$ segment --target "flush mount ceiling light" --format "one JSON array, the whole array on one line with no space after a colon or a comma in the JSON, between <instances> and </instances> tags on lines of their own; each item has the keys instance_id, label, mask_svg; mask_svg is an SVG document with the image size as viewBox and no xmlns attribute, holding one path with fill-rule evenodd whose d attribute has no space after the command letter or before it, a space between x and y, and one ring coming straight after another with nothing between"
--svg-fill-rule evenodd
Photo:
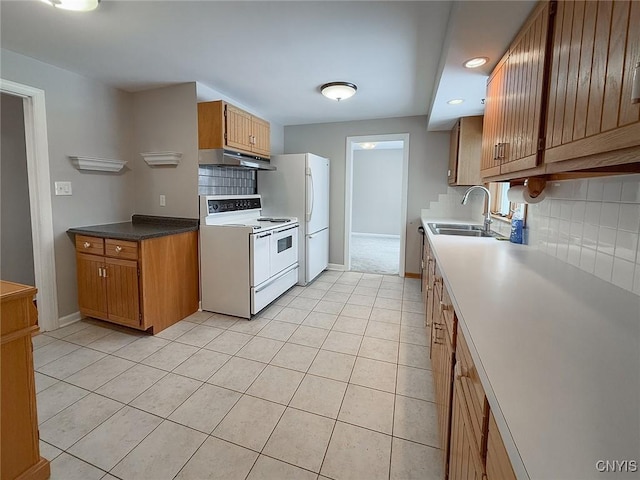
<instances>
[{"instance_id":1,"label":"flush mount ceiling light","mask_svg":"<svg viewBox=\"0 0 640 480\"><path fill-rule=\"evenodd\" d=\"M489 59L486 57L474 57L463 63L464 67L472 69L477 68L487 63Z\"/></svg>"},{"instance_id":2,"label":"flush mount ceiling light","mask_svg":"<svg viewBox=\"0 0 640 480\"><path fill-rule=\"evenodd\" d=\"M377 145L376 143L366 142L364 143L360 143L360 147L367 150L374 149Z\"/></svg>"},{"instance_id":3,"label":"flush mount ceiling light","mask_svg":"<svg viewBox=\"0 0 640 480\"><path fill-rule=\"evenodd\" d=\"M463 103L465 101L462 99L451 99L453 100L449 100L447 103L451 105L458 105Z\"/></svg>"},{"instance_id":4,"label":"flush mount ceiling light","mask_svg":"<svg viewBox=\"0 0 640 480\"><path fill-rule=\"evenodd\" d=\"M73 11L84 12L91 11L97 8L100 0L41 0L43 2L60 9Z\"/></svg>"},{"instance_id":5,"label":"flush mount ceiling light","mask_svg":"<svg viewBox=\"0 0 640 480\"><path fill-rule=\"evenodd\" d=\"M355 94L357 90L357 86L355 84L347 82L332 82L322 85L320 88L321 93L326 97L333 100L339 101L343 99L347 99L351 97Z\"/></svg>"}]
</instances>

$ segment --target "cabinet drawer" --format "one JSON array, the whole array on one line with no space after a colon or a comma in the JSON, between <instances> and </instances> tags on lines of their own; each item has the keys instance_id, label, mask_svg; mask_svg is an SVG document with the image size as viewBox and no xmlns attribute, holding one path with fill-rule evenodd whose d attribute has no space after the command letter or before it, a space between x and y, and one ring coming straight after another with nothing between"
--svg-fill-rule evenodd
<instances>
[{"instance_id":1,"label":"cabinet drawer","mask_svg":"<svg viewBox=\"0 0 640 480\"><path fill-rule=\"evenodd\" d=\"M96 237L85 236L81 235L76 235L75 239L76 249L79 253L84 253L98 255L104 255L104 239Z\"/></svg>"},{"instance_id":2,"label":"cabinet drawer","mask_svg":"<svg viewBox=\"0 0 640 480\"><path fill-rule=\"evenodd\" d=\"M109 257L121 258L125 259L136 260L138 259L138 243L129 241L110 239L105 239L105 255Z\"/></svg>"}]
</instances>

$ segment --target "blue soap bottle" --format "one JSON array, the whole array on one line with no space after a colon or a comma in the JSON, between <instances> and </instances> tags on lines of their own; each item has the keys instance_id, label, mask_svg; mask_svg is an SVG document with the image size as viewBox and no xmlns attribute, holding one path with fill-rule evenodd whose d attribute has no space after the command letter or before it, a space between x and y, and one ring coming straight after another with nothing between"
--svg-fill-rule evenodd
<instances>
[{"instance_id":1,"label":"blue soap bottle","mask_svg":"<svg viewBox=\"0 0 640 480\"><path fill-rule=\"evenodd\" d=\"M523 244L524 219L523 210L524 205L519 204L513 213L512 218L511 226L510 241L517 244Z\"/></svg>"}]
</instances>

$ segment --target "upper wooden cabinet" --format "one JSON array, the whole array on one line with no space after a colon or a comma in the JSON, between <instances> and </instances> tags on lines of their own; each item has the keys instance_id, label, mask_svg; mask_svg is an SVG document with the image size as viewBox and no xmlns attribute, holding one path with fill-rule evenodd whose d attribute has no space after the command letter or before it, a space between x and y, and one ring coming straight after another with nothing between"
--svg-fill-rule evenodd
<instances>
[{"instance_id":1,"label":"upper wooden cabinet","mask_svg":"<svg viewBox=\"0 0 640 480\"><path fill-rule=\"evenodd\" d=\"M618 150L640 146L640 104L632 103L631 96L634 68L640 60L640 1L576 1L572 2L558 2L553 41L553 51L549 90L549 105L547 117L545 162L548 172L612 165L639 161L637 149L634 155L626 155ZM566 164L556 163L576 159Z\"/></svg>"},{"instance_id":2,"label":"upper wooden cabinet","mask_svg":"<svg viewBox=\"0 0 640 480\"><path fill-rule=\"evenodd\" d=\"M524 26L505 55L490 76L487 87L481 170L483 179L492 178L503 180L529 176L603 168L616 172L613 167L631 163L640 164L640 104L632 102L634 72L640 59L640 2L625 0L611 1L581 1L541 2Z\"/></svg>"},{"instance_id":3,"label":"upper wooden cabinet","mask_svg":"<svg viewBox=\"0 0 640 480\"><path fill-rule=\"evenodd\" d=\"M226 148L245 153L269 158L270 154L270 127L268 122L252 115L245 111L223 101L198 103L198 113L199 149L208 149Z\"/></svg>"},{"instance_id":4,"label":"upper wooden cabinet","mask_svg":"<svg viewBox=\"0 0 640 480\"><path fill-rule=\"evenodd\" d=\"M549 19L552 12L551 4L545 2L539 4L530 16L504 56L492 73L488 81L484 123L484 132L482 150L482 177L488 177L535 168L540 162L540 152L543 146L543 123L545 99L545 64L549 42Z\"/></svg>"},{"instance_id":5,"label":"upper wooden cabinet","mask_svg":"<svg viewBox=\"0 0 640 480\"><path fill-rule=\"evenodd\" d=\"M448 177L448 183L453 186L476 185L481 183L480 170L480 162L482 147L482 130L483 116L471 116L460 118L456 123L451 132L450 141L450 151Z\"/></svg>"}]
</instances>

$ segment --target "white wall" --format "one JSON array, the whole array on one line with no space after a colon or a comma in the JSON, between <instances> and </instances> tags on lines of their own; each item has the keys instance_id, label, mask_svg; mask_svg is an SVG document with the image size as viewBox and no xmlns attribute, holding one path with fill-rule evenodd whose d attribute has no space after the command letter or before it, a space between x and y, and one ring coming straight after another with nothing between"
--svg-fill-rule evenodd
<instances>
[{"instance_id":1,"label":"white wall","mask_svg":"<svg viewBox=\"0 0 640 480\"><path fill-rule=\"evenodd\" d=\"M106 86L96 81L39 61L2 49L0 56L1 78L45 90L51 182L72 181L73 196L53 196L55 188L51 187L58 304L60 318L78 311L74 243L66 231L70 227L130 220L133 210L134 175L131 169L132 112L130 94ZM81 155L129 160L129 165L119 174L82 172L74 168L67 155Z\"/></svg>"},{"instance_id":2,"label":"white wall","mask_svg":"<svg viewBox=\"0 0 640 480\"><path fill-rule=\"evenodd\" d=\"M321 124L292 126L285 126L285 153L311 152L331 159L330 242L330 264L344 264L344 228L346 153L346 137L398 133L409 133L409 180L406 231L406 272L419 273L421 239L417 230L420 223L421 209L437 198L439 193L446 193L449 143L449 132L427 132L427 117L423 116L407 117Z\"/></svg>"},{"instance_id":3,"label":"white wall","mask_svg":"<svg viewBox=\"0 0 640 480\"><path fill-rule=\"evenodd\" d=\"M140 214L192 218L199 218L198 191L198 139L196 83L188 83L134 93L133 95L134 152L133 156L135 172L135 213ZM182 153L181 162L176 166L149 167L139 153L160 151L173 151ZM166 206L160 206L160 195L165 195Z\"/></svg>"},{"instance_id":4,"label":"white wall","mask_svg":"<svg viewBox=\"0 0 640 480\"><path fill-rule=\"evenodd\" d=\"M35 285L34 263L26 153L23 100L19 97L2 94L0 102L1 115L0 182L0 220L0 279L30 285Z\"/></svg>"},{"instance_id":5,"label":"white wall","mask_svg":"<svg viewBox=\"0 0 640 480\"><path fill-rule=\"evenodd\" d=\"M353 151L352 224L352 233L363 233L393 235L400 235L401 223L403 149L374 149L372 150L357 150Z\"/></svg>"}]
</instances>

